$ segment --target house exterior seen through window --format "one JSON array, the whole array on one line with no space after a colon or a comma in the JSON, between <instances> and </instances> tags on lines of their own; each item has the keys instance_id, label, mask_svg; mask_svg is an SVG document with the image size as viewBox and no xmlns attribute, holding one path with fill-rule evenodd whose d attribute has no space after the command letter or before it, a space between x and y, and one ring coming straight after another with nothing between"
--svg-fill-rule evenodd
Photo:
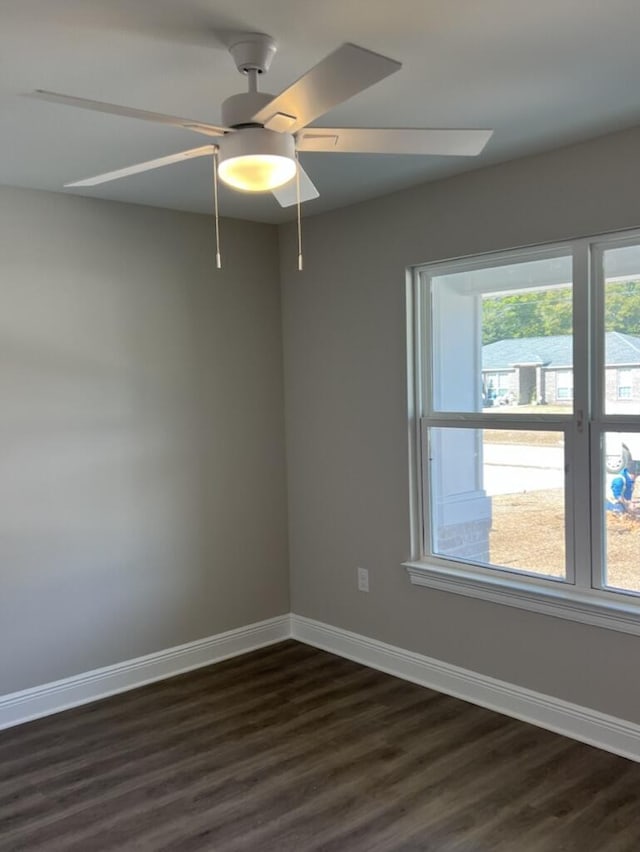
<instances>
[{"instance_id":1,"label":"house exterior seen through window","mask_svg":"<svg viewBox=\"0 0 640 852\"><path fill-rule=\"evenodd\" d=\"M611 618L612 627L620 607L633 615L623 629L640 632L640 475L640 397L640 234L625 234L432 264L415 269L410 301L412 378L410 413L413 427L413 557L408 567L413 582L491 598L535 609L564 606L569 617Z\"/></svg>"}]
</instances>

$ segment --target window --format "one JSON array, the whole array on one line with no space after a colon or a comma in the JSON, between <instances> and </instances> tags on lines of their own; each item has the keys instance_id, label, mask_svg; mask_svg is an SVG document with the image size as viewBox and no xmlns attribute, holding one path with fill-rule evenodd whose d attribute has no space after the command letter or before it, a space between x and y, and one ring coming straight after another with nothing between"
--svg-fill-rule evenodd
<instances>
[{"instance_id":1,"label":"window","mask_svg":"<svg viewBox=\"0 0 640 852\"><path fill-rule=\"evenodd\" d=\"M633 375L640 366L640 234L624 234L416 267L409 298L411 374L410 413L412 428L412 559L407 566L412 582L634 632L640 631L640 483L635 494L635 474L640 472L640 395L634 400Z\"/></svg>"},{"instance_id":2,"label":"window","mask_svg":"<svg viewBox=\"0 0 640 852\"><path fill-rule=\"evenodd\" d=\"M512 389L512 381L513 371L483 371L483 380L484 402L485 406L496 404L508 403Z\"/></svg>"},{"instance_id":3,"label":"window","mask_svg":"<svg viewBox=\"0 0 640 852\"><path fill-rule=\"evenodd\" d=\"M633 373L631 369L617 369L617 399L622 400L630 400L632 396L632 377Z\"/></svg>"},{"instance_id":4,"label":"window","mask_svg":"<svg viewBox=\"0 0 640 852\"><path fill-rule=\"evenodd\" d=\"M556 372L556 397L558 401L569 400L573 400L573 371L562 370Z\"/></svg>"}]
</instances>

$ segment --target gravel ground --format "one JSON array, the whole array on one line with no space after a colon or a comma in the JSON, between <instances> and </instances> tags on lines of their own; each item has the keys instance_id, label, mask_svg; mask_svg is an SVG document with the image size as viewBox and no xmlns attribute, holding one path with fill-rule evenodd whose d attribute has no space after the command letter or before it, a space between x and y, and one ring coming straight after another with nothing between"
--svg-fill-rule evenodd
<instances>
[{"instance_id":1,"label":"gravel ground","mask_svg":"<svg viewBox=\"0 0 640 852\"><path fill-rule=\"evenodd\" d=\"M564 576L564 513L561 490L550 490L511 495L501 495L492 497L493 521L490 541L491 563L510 567L521 568L553 576ZM607 516L607 584L613 587L640 592L640 515L619 515L608 511Z\"/></svg>"},{"instance_id":2,"label":"gravel ground","mask_svg":"<svg viewBox=\"0 0 640 852\"><path fill-rule=\"evenodd\" d=\"M565 554L563 493L559 490L549 490L497 496L492 497L493 520L490 542L491 562L495 564L558 577L564 576ZM607 534L606 539L607 565L606 582L610 587L640 592L640 501L635 514L607 513ZM518 444L544 446L563 446L563 432L504 429L506 430L484 430L484 441L488 443ZM519 406L484 410L494 413L498 412L570 413L570 409L548 406L543 409Z\"/></svg>"}]
</instances>

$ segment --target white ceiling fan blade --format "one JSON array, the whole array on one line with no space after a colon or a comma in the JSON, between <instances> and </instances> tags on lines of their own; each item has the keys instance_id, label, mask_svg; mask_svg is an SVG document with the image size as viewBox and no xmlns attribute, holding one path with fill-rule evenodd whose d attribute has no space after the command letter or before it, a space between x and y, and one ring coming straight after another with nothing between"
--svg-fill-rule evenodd
<instances>
[{"instance_id":1,"label":"white ceiling fan blade","mask_svg":"<svg viewBox=\"0 0 640 852\"><path fill-rule=\"evenodd\" d=\"M295 177L284 185L272 190L273 195L282 207L288 207L297 203L297 185ZM300 186L300 201L305 202L313 199L319 197L319 192L311 180L298 161L297 165L298 169Z\"/></svg>"},{"instance_id":2,"label":"white ceiling fan blade","mask_svg":"<svg viewBox=\"0 0 640 852\"><path fill-rule=\"evenodd\" d=\"M209 136L223 136L229 129L194 120L116 105L43 90L35 90L29 96L42 100L119 116L135 118L190 130Z\"/></svg>"},{"instance_id":3,"label":"white ceiling fan blade","mask_svg":"<svg viewBox=\"0 0 640 852\"><path fill-rule=\"evenodd\" d=\"M307 128L297 134L297 149L301 151L313 151L348 153L404 154L450 156L476 156L481 152L492 135L493 130L441 129L415 129L315 128Z\"/></svg>"},{"instance_id":4,"label":"white ceiling fan blade","mask_svg":"<svg viewBox=\"0 0 640 852\"><path fill-rule=\"evenodd\" d=\"M334 107L401 68L401 63L347 42L326 57L264 107L253 117L253 121L262 124L269 129L294 133Z\"/></svg>"},{"instance_id":5,"label":"white ceiling fan blade","mask_svg":"<svg viewBox=\"0 0 640 852\"><path fill-rule=\"evenodd\" d=\"M188 159L213 155L216 146L207 145L198 148L192 149L141 163L106 173L82 180L64 184L64 187L92 186L126 177L135 174L151 170L176 163Z\"/></svg>"}]
</instances>

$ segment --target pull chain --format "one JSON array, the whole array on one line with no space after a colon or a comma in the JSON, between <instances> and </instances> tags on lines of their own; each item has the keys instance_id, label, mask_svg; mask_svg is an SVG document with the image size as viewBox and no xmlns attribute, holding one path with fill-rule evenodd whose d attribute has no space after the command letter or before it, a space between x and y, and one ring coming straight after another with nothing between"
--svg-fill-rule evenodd
<instances>
[{"instance_id":1,"label":"pull chain","mask_svg":"<svg viewBox=\"0 0 640 852\"><path fill-rule=\"evenodd\" d=\"M300 167L297 152L296 153L296 191L297 213L298 252L298 271L303 271L303 266L302 242L301 225L301 210L300 187Z\"/></svg>"},{"instance_id":2,"label":"pull chain","mask_svg":"<svg viewBox=\"0 0 640 852\"><path fill-rule=\"evenodd\" d=\"M214 198L215 227L216 245L216 269L222 269L220 247L219 220L218 197L218 187L217 164L217 159L218 149L216 148L213 153L213 176Z\"/></svg>"}]
</instances>

